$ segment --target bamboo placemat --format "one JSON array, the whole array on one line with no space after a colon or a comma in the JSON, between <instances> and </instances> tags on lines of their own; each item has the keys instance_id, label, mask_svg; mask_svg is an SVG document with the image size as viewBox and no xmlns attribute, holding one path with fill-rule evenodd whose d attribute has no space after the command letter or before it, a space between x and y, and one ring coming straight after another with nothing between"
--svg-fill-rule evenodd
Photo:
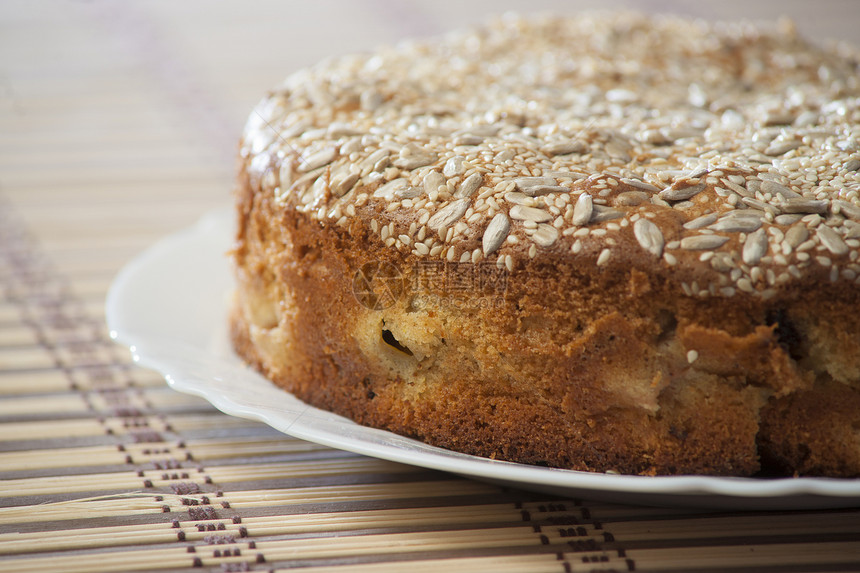
<instances>
[{"instance_id":1,"label":"bamboo placemat","mask_svg":"<svg viewBox=\"0 0 860 573\"><path fill-rule=\"evenodd\" d=\"M379 2L309 3L299 21L259 16L277 11L267 4L190 5L79 3L6 4L0 11L0 364L0 571L278 571L290 568L351 572L424 571L860 571L860 509L739 513L627 506L524 492L347 453L287 437L260 423L225 416L202 400L171 391L157 374L138 368L106 334L103 312L105 292L118 269L152 242L228 202L235 136L254 100L293 66L409 34L439 31L456 20L456 3ZM283 54L246 44L256 38L270 38L292 33ZM334 29L313 24L335 11L343 12ZM477 20L482 5L460 15ZM824 10L823 22L843 19Z\"/></svg>"}]
</instances>

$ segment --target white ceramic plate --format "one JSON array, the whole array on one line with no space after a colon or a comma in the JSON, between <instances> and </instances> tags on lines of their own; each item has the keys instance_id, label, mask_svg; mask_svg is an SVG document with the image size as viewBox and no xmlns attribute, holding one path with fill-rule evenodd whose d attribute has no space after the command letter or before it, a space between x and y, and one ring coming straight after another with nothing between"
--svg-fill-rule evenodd
<instances>
[{"instance_id":1,"label":"white ceramic plate","mask_svg":"<svg viewBox=\"0 0 860 573\"><path fill-rule=\"evenodd\" d=\"M598 474L514 464L456 453L383 431L360 426L339 416L306 405L242 364L230 348L227 333L227 306L233 283L226 254L232 239L232 214L226 211L209 214L193 227L157 243L125 267L115 279L107 299L107 318L112 337L129 346L136 361L163 374L173 389L202 397L227 414L258 420L296 438L383 459L438 470L535 491L616 502L734 509L809 508L860 506L860 479L756 479L689 476L649 477Z\"/></svg>"}]
</instances>

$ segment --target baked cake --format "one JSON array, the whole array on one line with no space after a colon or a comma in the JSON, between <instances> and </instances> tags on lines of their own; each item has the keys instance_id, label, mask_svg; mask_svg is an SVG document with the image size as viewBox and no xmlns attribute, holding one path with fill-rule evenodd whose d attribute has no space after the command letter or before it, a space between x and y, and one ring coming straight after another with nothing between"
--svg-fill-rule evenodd
<instances>
[{"instance_id":1,"label":"baked cake","mask_svg":"<svg viewBox=\"0 0 860 573\"><path fill-rule=\"evenodd\" d=\"M238 231L234 255L237 289L231 332L238 354L276 383L309 404L444 448L496 459L588 471L632 474L789 475L860 475L860 71L857 53L845 45L821 46L802 39L788 21L760 27L618 13L565 18L508 16L474 30L335 59L292 75L253 109L241 140L237 195Z\"/></svg>"}]
</instances>

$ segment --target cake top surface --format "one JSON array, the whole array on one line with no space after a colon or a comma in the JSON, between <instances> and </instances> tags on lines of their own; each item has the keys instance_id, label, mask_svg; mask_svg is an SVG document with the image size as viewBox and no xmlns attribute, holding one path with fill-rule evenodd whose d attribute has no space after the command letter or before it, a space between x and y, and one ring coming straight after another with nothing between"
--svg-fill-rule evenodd
<instances>
[{"instance_id":1,"label":"cake top surface","mask_svg":"<svg viewBox=\"0 0 860 573\"><path fill-rule=\"evenodd\" d=\"M860 59L850 46L820 47L799 37L790 23L782 22L769 28L617 13L566 18L505 16L482 28L427 41L406 43L367 54L341 57L294 74L256 106L245 128L240 154L251 182L285 208L301 211L325 224L346 227L361 218L387 247L420 257L446 261L492 261L511 270L524 258L574 256L596 266L611 264L621 248L665 267L707 269L701 284L683 282L687 295L732 296L739 291L768 298L783 284L813 274L860 285Z\"/></svg>"}]
</instances>

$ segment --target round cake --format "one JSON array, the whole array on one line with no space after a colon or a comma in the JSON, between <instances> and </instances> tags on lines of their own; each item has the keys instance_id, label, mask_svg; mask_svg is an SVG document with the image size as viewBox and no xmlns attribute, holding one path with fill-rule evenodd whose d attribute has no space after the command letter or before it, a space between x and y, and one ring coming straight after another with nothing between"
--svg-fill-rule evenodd
<instances>
[{"instance_id":1,"label":"round cake","mask_svg":"<svg viewBox=\"0 0 860 573\"><path fill-rule=\"evenodd\" d=\"M613 12L565 18L506 16L477 29L331 60L294 74L262 100L250 116L241 141L237 191L238 229L233 257L238 285L231 320L234 347L245 360L301 400L369 425L457 451L502 460L587 471L650 474L860 476L860 60L852 47L809 43L787 22L758 27Z\"/></svg>"}]
</instances>

